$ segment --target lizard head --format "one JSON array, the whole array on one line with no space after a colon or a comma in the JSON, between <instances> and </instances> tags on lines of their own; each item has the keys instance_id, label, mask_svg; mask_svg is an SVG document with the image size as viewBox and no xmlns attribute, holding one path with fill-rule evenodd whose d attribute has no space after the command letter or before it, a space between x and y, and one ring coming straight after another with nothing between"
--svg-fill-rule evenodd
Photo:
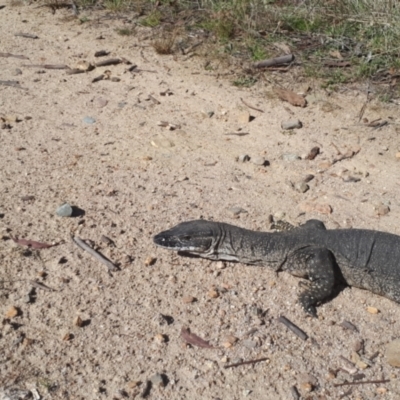
<instances>
[{"instance_id":1,"label":"lizard head","mask_svg":"<svg viewBox=\"0 0 400 400\"><path fill-rule=\"evenodd\" d=\"M183 222L168 230L162 232L154 236L153 239L154 243L159 246L168 249L195 255L203 255L211 251L211 253L213 248L214 230L213 228L216 223L203 220L195 220L193 221Z\"/></svg>"}]
</instances>

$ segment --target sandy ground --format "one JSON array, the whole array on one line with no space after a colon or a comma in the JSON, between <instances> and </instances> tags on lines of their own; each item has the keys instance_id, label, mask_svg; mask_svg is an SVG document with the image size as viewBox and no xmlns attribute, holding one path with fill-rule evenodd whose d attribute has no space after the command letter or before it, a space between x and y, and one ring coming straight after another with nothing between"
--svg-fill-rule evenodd
<instances>
[{"instance_id":1,"label":"sandy ground","mask_svg":"<svg viewBox=\"0 0 400 400\"><path fill-rule=\"evenodd\" d=\"M400 122L398 106L370 101L363 116L370 121L380 118L389 123L378 130L366 126L357 118L366 98L363 85L331 94L297 77L295 70L287 74L267 73L268 79L249 89L233 87L230 70L220 79L214 58L206 70L202 57L158 56L149 44L150 31L142 27L132 36L119 36L114 29L124 27L124 20L100 18L106 14L91 14L87 23L62 20L70 11L51 11L35 6L13 6L7 3L0 11L0 51L30 58L1 57L0 81L18 80L21 87L0 86L0 117L4 117L0 131L0 308L0 398L22 398L23 391L37 391L42 399L113 399L132 398L169 399L293 399L293 385L304 399L398 399L400 395L399 373L385 358L385 346L399 335L400 307L389 300L356 288L346 288L330 301L318 307L318 319L307 318L296 302L300 280L287 274L239 264L185 258L154 246L151 236L182 221L200 218L219 220L256 230L269 230L271 214L297 225L313 217L323 220L329 228L368 228L400 234L399 137ZM123 57L137 65L139 71L129 72L130 64L119 64L76 75L29 65L65 64L73 68L81 61L95 62L95 51L110 50L109 58ZM300 108L284 103L273 94L271 82L301 92L310 86L308 107ZM71 235L87 240L121 268L109 275L106 268L71 241ZM186 346L180 336L184 326L216 347L210 349ZM39 251L17 245L11 236L61 245ZM310 336L304 342L277 320L283 314ZM83 211L74 218L61 218L54 213L65 201ZM299 118L304 127L288 133L280 129L281 122ZM390 379L389 383L334 386L345 381ZM294 187L312 173L309 191L302 193ZM225 368L229 363L268 358L256 364ZM313 160L303 159L317 145L321 153ZM114 79L91 81L108 69ZM336 162L339 153L357 152L353 157ZM247 153L253 160L239 163L236 157ZM14 35L19 32L38 35L37 40ZM253 164L257 157L265 157L269 166ZM42 283L54 291L32 286L31 280ZM343 320L353 323L357 331L342 327ZM175 131L157 124L162 120L174 125ZM249 109L242 100L264 112ZM367 312L367 307L375 307L379 313ZM238 131L248 135L226 135ZM248 123L248 111L254 119Z\"/></svg>"}]
</instances>

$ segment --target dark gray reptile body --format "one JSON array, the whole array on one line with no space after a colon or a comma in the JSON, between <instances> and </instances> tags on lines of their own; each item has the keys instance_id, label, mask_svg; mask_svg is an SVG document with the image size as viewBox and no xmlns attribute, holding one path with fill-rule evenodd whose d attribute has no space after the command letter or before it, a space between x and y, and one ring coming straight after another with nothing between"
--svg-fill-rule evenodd
<instances>
[{"instance_id":1,"label":"dark gray reptile body","mask_svg":"<svg viewBox=\"0 0 400 400\"><path fill-rule=\"evenodd\" d=\"M302 226L291 231L270 233L253 231L222 223L200 220L182 223L169 230L162 232L154 237L154 243L165 248L188 253L215 260L225 260L267 266L277 271L288 271L293 275L310 279L308 287L299 297L300 303L308 313L315 315L315 305L330 295L338 275L342 275L347 284L373 292L400 303L400 236L372 230L351 229L327 230L322 222L312 219Z\"/></svg>"}]
</instances>

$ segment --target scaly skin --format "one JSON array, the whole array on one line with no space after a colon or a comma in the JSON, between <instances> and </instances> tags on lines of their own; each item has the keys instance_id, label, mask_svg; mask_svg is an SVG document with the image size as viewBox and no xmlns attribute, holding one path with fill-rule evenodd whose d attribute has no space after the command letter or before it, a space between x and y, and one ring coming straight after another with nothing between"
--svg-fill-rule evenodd
<instances>
[{"instance_id":1,"label":"scaly skin","mask_svg":"<svg viewBox=\"0 0 400 400\"><path fill-rule=\"evenodd\" d=\"M310 220L300 227L291 231L270 233L253 231L223 223L201 220L183 222L168 230L160 233L154 237L154 243L164 248L215 260L227 260L270 267L276 271L287 271L295 276L310 279L309 286L299 295L299 301L306 312L314 316L316 315L315 305L327 298L331 293L336 280L341 275L348 285L368 290L400 303L400 236L372 230L349 229L335 230L327 230L322 222L317 220Z\"/></svg>"}]
</instances>

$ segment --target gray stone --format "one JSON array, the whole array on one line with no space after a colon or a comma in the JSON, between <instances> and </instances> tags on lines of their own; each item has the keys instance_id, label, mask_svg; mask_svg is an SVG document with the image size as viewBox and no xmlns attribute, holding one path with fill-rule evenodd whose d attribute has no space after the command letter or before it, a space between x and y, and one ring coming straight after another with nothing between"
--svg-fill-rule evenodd
<instances>
[{"instance_id":1,"label":"gray stone","mask_svg":"<svg viewBox=\"0 0 400 400\"><path fill-rule=\"evenodd\" d=\"M249 161L250 161L250 157L246 154L241 154L243 155L239 155L238 160L238 161L243 163Z\"/></svg>"},{"instance_id":2,"label":"gray stone","mask_svg":"<svg viewBox=\"0 0 400 400\"><path fill-rule=\"evenodd\" d=\"M290 153L284 153L286 154L282 154L281 159L282 157L282 160L291 162L294 161L301 159L299 158L301 157L296 154Z\"/></svg>"},{"instance_id":3,"label":"gray stone","mask_svg":"<svg viewBox=\"0 0 400 400\"><path fill-rule=\"evenodd\" d=\"M300 120L291 120L289 121L285 121L281 122L281 128L284 130L289 130L302 128L302 124Z\"/></svg>"},{"instance_id":4,"label":"gray stone","mask_svg":"<svg viewBox=\"0 0 400 400\"><path fill-rule=\"evenodd\" d=\"M238 206L235 206L228 209L228 211L234 215L235 216L236 216L242 213L247 213L247 210L244 209Z\"/></svg>"},{"instance_id":5,"label":"gray stone","mask_svg":"<svg viewBox=\"0 0 400 400\"><path fill-rule=\"evenodd\" d=\"M94 124L96 121L97 120L91 117L87 116L83 118L83 122L87 124Z\"/></svg>"},{"instance_id":6,"label":"gray stone","mask_svg":"<svg viewBox=\"0 0 400 400\"><path fill-rule=\"evenodd\" d=\"M396 339L387 345L386 350L386 357L387 361L391 366L396 367L400 367L400 339Z\"/></svg>"},{"instance_id":7,"label":"gray stone","mask_svg":"<svg viewBox=\"0 0 400 400\"><path fill-rule=\"evenodd\" d=\"M71 217L73 212L72 206L67 203L66 203L62 205L56 210L56 214L61 217Z\"/></svg>"},{"instance_id":8,"label":"gray stone","mask_svg":"<svg viewBox=\"0 0 400 400\"><path fill-rule=\"evenodd\" d=\"M303 193L307 192L310 188L308 184L304 182L297 182L299 183L295 183L294 187L297 192Z\"/></svg>"},{"instance_id":9,"label":"gray stone","mask_svg":"<svg viewBox=\"0 0 400 400\"><path fill-rule=\"evenodd\" d=\"M158 373L155 373L150 379L151 382L154 387L163 387L165 386L165 382L163 377L162 374Z\"/></svg>"},{"instance_id":10,"label":"gray stone","mask_svg":"<svg viewBox=\"0 0 400 400\"><path fill-rule=\"evenodd\" d=\"M257 341L248 339L244 340L243 340L242 344L244 344L242 345L249 349L253 349L257 347L258 345Z\"/></svg>"},{"instance_id":11,"label":"gray stone","mask_svg":"<svg viewBox=\"0 0 400 400\"><path fill-rule=\"evenodd\" d=\"M256 156L256 157L251 158L251 162L256 165L265 166L267 162L264 157L260 156Z\"/></svg>"}]
</instances>

